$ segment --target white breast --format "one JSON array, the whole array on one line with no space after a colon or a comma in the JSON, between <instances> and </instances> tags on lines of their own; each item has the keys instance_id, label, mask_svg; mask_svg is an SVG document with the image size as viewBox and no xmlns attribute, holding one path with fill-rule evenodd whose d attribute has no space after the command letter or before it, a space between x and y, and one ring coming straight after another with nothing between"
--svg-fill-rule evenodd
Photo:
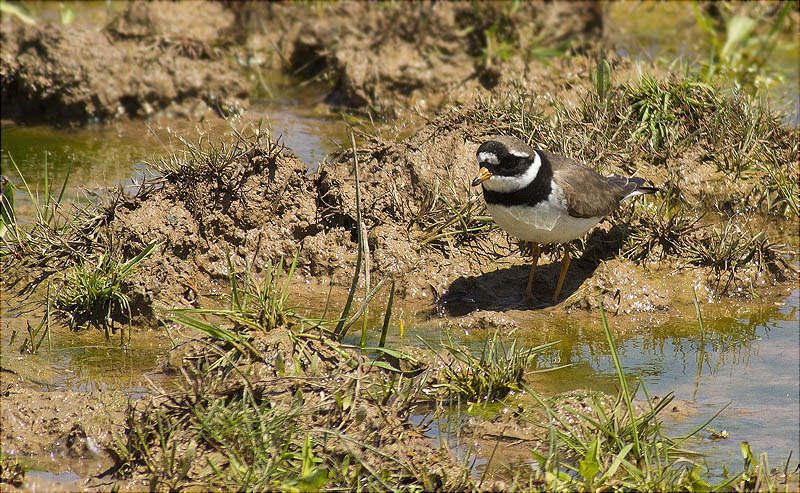
<instances>
[{"instance_id":1,"label":"white breast","mask_svg":"<svg viewBox=\"0 0 800 493\"><path fill-rule=\"evenodd\" d=\"M522 240L540 243L560 243L570 241L583 235L603 218L602 217L576 218L569 215L563 200L554 188L548 199L533 207L526 205L507 206L496 204L487 204L487 208L498 225L508 233Z\"/></svg>"}]
</instances>

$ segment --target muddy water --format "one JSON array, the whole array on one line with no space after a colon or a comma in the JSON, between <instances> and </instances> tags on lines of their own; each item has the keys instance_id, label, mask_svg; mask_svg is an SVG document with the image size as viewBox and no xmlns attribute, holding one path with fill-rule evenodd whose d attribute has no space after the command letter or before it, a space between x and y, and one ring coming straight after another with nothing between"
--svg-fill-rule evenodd
<instances>
[{"instance_id":1,"label":"muddy water","mask_svg":"<svg viewBox=\"0 0 800 493\"><path fill-rule=\"evenodd\" d=\"M300 85L297 81L283 75L275 73L266 74L256 73L253 77L257 83L258 89L251 99L252 107L246 118L255 121L262 121L276 135L280 135L280 141L295 152L307 165L310 173L316 172L325 155L347 143L347 127L339 117L330 115L323 103L325 88L318 86Z\"/></svg>"},{"instance_id":2,"label":"muddy water","mask_svg":"<svg viewBox=\"0 0 800 493\"><path fill-rule=\"evenodd\" d=\"M794 459L800 451L800 359L800 334L798 314L800 291L795 290L781 306L767 307L762 311L744 317L704 320L705 332L701 333L696 320L644 328L643 334L618 342L621 363L628 377L642 382L651 396L662 396L674 391L676 399L687 401L687 414L668 421L667 434L677 436L689 433L723 407L729 405L710 426L715 430L728 430L729 439L716 441L710 440L708 432L701 432L690 448L707 455L708 464L720 474L723 463L732 472L742 467L738 444L746 439L757 453L767 452L772 466L782 465L791 451ZM580 338L580 327L568 330L562 343L552 352L553 361L574 366L543 377L539 383L554 392L583 388L602 390L615 396L618 383L613 363L604 340L587 341Z\"/></svg>"},{"instance_id":3,"label":"muddy water","mask_svg":"<svg viewBox=\"0 0 800 493\"><path fill-rule=\"evenodd\" d=\"M630 385L642 384L636 397L640 401L674 392L674 405L663 413L665 435L679 437L692 432L725 407L718 417L685 446L703 456L699 459L709 467L712 478L722 480L723 466L733 473L743 469L739 442L748 441L756 454L767 452L770 466L782 469L791 452L790 470L796 466L800 445L800 290L795 289L774 301L756 302L740 307L732 299L724 303L700 304L704 328L702 332L694 313L678 315L658 324L609 316L609 325L615 336L621 363ZM515 328L463 328L463 319L438 317L421 300L414 305L396 305L393 310L392 327L399 327L401 319L406 329L402 335L395 331L387 337L387 347L425 347L420 338L433 346L446 339L445 332L449 332L455 341L468 344L478 357L486 341L496 331L527 346L536 346L558 340L558 344L538 359L538 370L569 364L567 368L530 376L529 380L536 391L545 396L576 390L596 390L617 396L619 383L598 312L593 318L522 313L514 318ZM487 457L474 457L470 444L458 439L460 424L472 414L454 408L452 416L431 422L427 434L434 443L448 443L456 454L469 455L476 475L481 475ZM369 322L368 346L377 345L385 300L376 300ZM526 408L539 406L531 398L523 396L488 406L489 414L521 403ZM361 324L356 324L345 342L358 345ZM728 439L712 439L711 431L727 431ZM498 456L492 461L495 465L514 458ZM430 416L416 416L415 420L428 422Z\"/></svg>"},{"instance_id":4,"label":"muddy water","mask_svg":"<svg viewBox=\"0 0 800 493\"><path fill-rule=\"evenodd\" d=\"M20 170L33 191L43 192L45 172L56 193L69 173L67 198L76 197L80 188L96 191L124 182L141 174L145 168L142 160L152 157L153 142L141 137L149 135L146 124L141 122L106 125L94 125L79 129L55 129L43 126L19 126L3 123L2 128L2 174L18 185L17 200L24 200L25 193L14 165Z\"/></svg>"},{"instance_id":5,"label":"muddy water","mask_svg":"<svg viewBox=\"0 0 800 493\"><path fill-rule=\"evenodd\" d=\"M155 370L158 356L170 348L164 344L164 334L159 331L138 331L128 348L121 347L118 335L107 341L101 331L70 332L58 320L52 319L52 330L49 340L43 329L35 335L37 342L44 336L36 352L32 354L24 341L29 337L25 321L30 321L35 330L44 313L20 313L16 307L9 307L4 299L0 309L0 367L13 372L38 391L66 390L79 393L90 392L120 391L131 398L136 398L146 391L146 380L144 376Z\"/></svg>"},{"instance_id":6,"label":"muddy water","mask_svg":"<svg viewBox=\"0 0 800 493\"><path fill-rule=\"evenodd\" d=\"M763 321L735 320L727 328L724 322L708 340L678 340L664 345L658 363L663 370L658 377L642 376L652 392L663 394L671 390L683 398L692 400L698 407L698 416L674 427L676 434L689 431L690 427L702 424L701 417L730 402L729 406L711 426L716 430L725 429L731 434L729 440L698 443L697 450L709 455L709 463L723 462L732 470L732 464L741 465L738 447L740 440L748 440L755 451L768 453L772 466L781 466L791 451L795 465L800 451L800 365L800 328L798 322L798 305L800 301L800 291L795 290L785 303ZM631 369L638 370L633 358L629 358Z\"/></svg>"},{"instance_id":7,"label":"muddy water","mask_svg":"<svg viewBox=\"0 0 800 493\"><path fill-rule=\"evenodd\" d=\"M20 126L5 122L2 126L2 174L13 182L18 190L15 198L24 211L31 204L14 165L19 168L31 188L41 198L44 191L46 173L53 193L57 193L69 174L65 196L68 200L85 197L87 189L89 198L111 187L131 186L152 173L147 163L153 163L184 147L179 138L195 143L202 137L206 141L229 141L233 139L231 125L240 130L249 126L266 127L309 166L309 172L314 172L325 155L342 145L346 138L346 125L339 120L334 120L322 110L309 109L315 99L322 100L321 88L305 88L307 93L303 99L292 96L292 82L273 77L271 83L274 91L290 95L271 98L265 95L253 102L250 110L239 118L227 122L215 119L200 123L161 119L150 121L135 121L117 122L107 125L92 125L78 129L58 129L42 126Z\"/></svg>"}]
</instances>

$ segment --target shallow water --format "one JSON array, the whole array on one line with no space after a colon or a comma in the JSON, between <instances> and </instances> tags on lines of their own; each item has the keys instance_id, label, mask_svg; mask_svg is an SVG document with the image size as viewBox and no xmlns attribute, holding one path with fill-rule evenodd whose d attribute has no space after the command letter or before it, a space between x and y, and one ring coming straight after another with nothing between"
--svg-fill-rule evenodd
<instances>
[{"instance_id":1,"label":"shallow water","mask_svg":"<svg viewBox=\"0 0 800 493\"><path fill-rule=\"evenodd\" d=\"M731 472L742 468L739 443L748 440L755 453L767 452L773 466L783 464L791 451L796 463L800 447L800 330L798 315L799 290L795 290L781 307L743 319L705 321L705 337L701 337L697 321L687 321L690 334L681 334L687 327L653 327L651 333L634 337L618 343L620 359L627 376L640 380L651 396L663 396L673 391L676 399L689 401L698 413L679 423L667 423L667 435L679 436L690 432L723 407L730 404L709 426L715 430L727 430L730 435L726 440L714 441L703 439L693 443L690 448L707 455L708 464L720 474L723 463ZM552 391L563 391L575 388L588 388L616 394L617 378L611 356L602 344L595 347L576 341L566 341L561 345L570 348L559 355L570 354L565 358L559 358L560 364L571 363L575 366L545 376ZM698 436L708 438L708 432L701 432ZM639 398L646 398L640 391Z\"/></svg>"},{"instance_id":2,"label":"shallow water","mask_svg":"<svg viewBox=\"0 0 800 493\"><path fill-rule=\"evenodd\" d=\"M28 338L25 320L36 326L44 314L20 314L15 308L9 308L4 299L0 309L1 328L0 333L0 366L13 372L30 384L31 388L41 391L68 390L79 393L99 391L119 391L128 396L135 399L147 392L145 376L157 370L158 357L168 351L169 345L164 345L165 335L160 331L138 331L131 339L130 347L120 347L119 333L106 340L102 330L87 330L79 332L71 332L58 321L53 318L50 344L43 329L35 335L37 343L44 334L40 347L34 354L22 349L24 340Z\"/></svg>"},{"instance_id":3,"label":"shallow water","mask_svg":"<svg viewBox=\"0 0 800 493\"><path fill-rule=\"evenodd\" d=\"M800 292L796 288L781 305L769 306L761 311L737 318L704 319L705 332L701 333L697 320L637 327L633 335L615 336L619 357L630 386L643 384L636 396L641 401L673 392L676 400L689 411L678 418L668 417L664 423L664 433L671 437L683 436L693 431L726 406L725 410L706 427L717 431L726 430L730 436L723 440L711 440L709 431L702 431L684 447L701 454L713 478L721 479L724 465L732 474L742 470L743 463L739 448L742 441L749 442L755 455L767 452L770 466L782 469L791 452L790 472L797 466L800 447ZM605 336L595 330L567 323L548 333L544 339L538 331L520 325L513 337L532 346L560 339L560 343L539 358L539 368L572 365L566 368L533 376L533 386L545 396L578 389L597 390L617 396L619 382ZM483 345L483 337L463 331L463 335L478 355ZM441 333L429 330L419 334L424 338L438 342ZM614 318L610 316L609 326L615 334ZM438 437L439 425L430 437Z\"/></svg>"},{"instance_id":4,"label":"shallow water","mask_svg":"<svg viewBox=\"0 0 800 493\"><path fill-rule=\"evenodd\" d=\"M113 187L137 184L152 173L152 168L146 163L155 163L184 147L179 138L195 143L202 137L204 141L233 141L231 125L239 129L258 126L267 128L306 163L310 172L315 171L326 155L341 146L346 137L346 125L300 106L297 100L283 98L275 100L256 99L246 114L229 122L215 119L210 123L197 124L166 120L117 122L106 125L91 125L77 129L57 129L44 126L20 126L4 122L0 131L2 145L0 169L3 175L14 183L17 190L15 197L24 210L30 202L15 166L19 169L34 193L42 200L46 176L52 194L58 195L64 180L68 178L65 199L70 200L83 197L88 189L91 196Z\"/></svg>"},{"instance_id":5,"label":"shallow water","mask_svg":"<svg viewBox=\"0 0 800 493\"><path fill-rule=\"evenodd\" d=\"M638 328L632 334L617 335L618 353L629 383L641 382L650 396L663 396L672 391L692 412L678 419L667 418L664 424L667 436L677 437L694 430L723 407L728 406L709 426L715 430L727 430L729 439L712 441L709 432L703 430L686 447L700 453L714 477L721 478L723 464L732 474L743 468L738 445L747 440L756 454L767 452L772 467L781 466L792 452L792 468L800 451L800 345L800 290L795 289L784 302L738 318L705 318L703 335L696 320ZM117 390L134 399L147 392L145 378L156 378L157 356L166 352L163 334L153 331L135 333L132 350L121 349L116 339L106 343L100 330L54 336L54 349L49 352L45 341L37 355L19 354L22 332L18 327L16 343L9 344L8 311L3 311L2 365L28 378L43 390L70 389L75 392ZM563 324L546 337L562 341L539 359L539 368L570 364L568 368L532 376L532 384L545 396L577 389L600 390L616 396L618 381L607 343L602 335L579 325ZM418 343L417 335L432 341L439 341L442 333L437 320L414 322L413 308L397 306L394 314L407 320L405 335L390 334L388 346L401 349L405 345ZM433 422L427 434L436 442L444 439L475 468L475 474L480 474L488 458L477 457L453 436L462 417L456 416ZM531 346L549 341L537 332L520 325L513 337ZM478 352L484 343L482 335L461 333ZM370 326L378 326L381 316L378 300ZM355 328L346 342L357 343L359 329ZM375 345L378 332L370 331L368 345ZM609 323L615 334L615 318L610 316ZM637 398L644 400L646 395L640 390Z\"/></svg>"}]
</instances>

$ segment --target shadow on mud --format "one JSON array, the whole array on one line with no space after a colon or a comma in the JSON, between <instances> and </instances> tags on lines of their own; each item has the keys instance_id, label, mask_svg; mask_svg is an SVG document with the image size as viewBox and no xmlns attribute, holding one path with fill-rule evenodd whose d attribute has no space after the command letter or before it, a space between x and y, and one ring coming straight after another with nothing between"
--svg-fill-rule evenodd
<instances>
[{"instance_id":1,"label":"shadow on mud","mask_svg":"<svg viewBox=\"0 0 800 493\"><path fill-rule=\"evenodd\" d=\"M592 276L601 262L614 258L619 251L627 234L627 224L615 224L607 231L597 228L586 239L586 247L580 256L572 259L557 303L553 303L552 296L556 286L561 267L562 247L551 248L550 262L545 264L541 258L536 269L532 302L524 303L523 298L530 269L530 263L502 268L475 276L461 276L454 280L436 303L439 312L452 316L463 316L477 310L498 311L534 309L541 309L553 306L561 303L579 290L583 283Z\"/></svg>"}]
</instances>

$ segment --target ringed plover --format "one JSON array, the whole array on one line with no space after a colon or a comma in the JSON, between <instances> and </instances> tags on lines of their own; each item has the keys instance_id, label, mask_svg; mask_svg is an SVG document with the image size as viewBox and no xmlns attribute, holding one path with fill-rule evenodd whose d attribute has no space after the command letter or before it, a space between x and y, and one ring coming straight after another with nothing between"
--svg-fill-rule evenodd
<instances>
[{"instance_id":1,"label":"ringed plover","mask_svg":"<svg viewBox=\"0 0 800 493\"><path fill-rule=\"evenodd\" d=\"M481 185L488 210L498 225L512 236L533 243L533 260L523 302L533 300L532 286L540 252L539 244L562 243L581 237L603 218L611 213L627 198L657 192L657 188L644 186L645 180L639 177L603 176L583 164L568 158L533 148L517 138L509 136L494 136L480 146L476 154L480 169L471 186ZM559 277L553 297L553 303L557 302L571 258L565 251Z\"/></svg>"}]
</instances>

